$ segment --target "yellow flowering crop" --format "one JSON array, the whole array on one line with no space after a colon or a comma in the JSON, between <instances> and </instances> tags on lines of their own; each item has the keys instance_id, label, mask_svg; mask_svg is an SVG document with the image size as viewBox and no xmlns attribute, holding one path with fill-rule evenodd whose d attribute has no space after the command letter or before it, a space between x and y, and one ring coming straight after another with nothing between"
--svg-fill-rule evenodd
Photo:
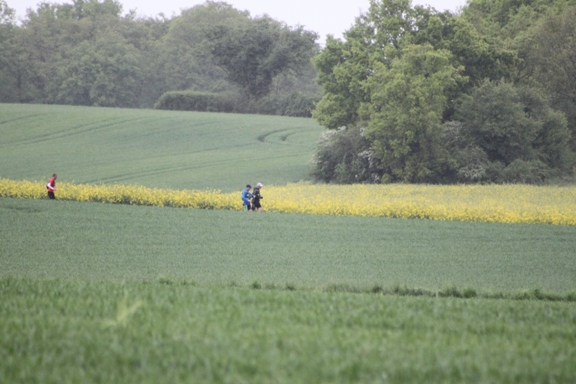
<instances>
[{"instance_id":1,"label":"yellow flowering crop","mask_svg":"<svg viewBox=\"0 0 576 384\"><path fill-rule=\"evenodd\" d=\"M576 225L576 187L537 186L521 185L460 186L404 185L317 185L298 183L285 186L267 186L262 190L264 210L275 212L332 215L342 215L484 222ZM229 194L218 191L206 191L155 189L138 186L110 185L86 185L58 182L57 199L81 201L192 208L238 210L242 208L240 196L241 190ZM15 181L0 178L0 197L46 198L46 189L43 182Z\"/></svg>"},{"instance_id":2,"label":"yellow flowering crop","mask_svg":"<svg viewBox=\"0 0 576 384\"><path fill-rule=\"evenodd\" d=\"M64 200L141 205L168 207L214 209L238 209L238 199L223 194L218 191L200 191L157 189L138 186L112 185L92 185L57 182L56 199ZM35 199L46 198L45 182L15 181L0 178L0 197L30 198Z\"/></svg>"},{"instance_id":3,"label":"yellow flowering crop","mask_svg":"<svg viewBox=\"0 0 576 384\"><path fill-rule=\"evenodd\" d=\"M449 186L401 184L377 185L318 185L292 184L284 187L273 187L263 190L265 209L271 211L316 214L345 215L463 221L576 225L576 187L535 186L527 185L457 185Z\"/></svg>"}]
</instances>

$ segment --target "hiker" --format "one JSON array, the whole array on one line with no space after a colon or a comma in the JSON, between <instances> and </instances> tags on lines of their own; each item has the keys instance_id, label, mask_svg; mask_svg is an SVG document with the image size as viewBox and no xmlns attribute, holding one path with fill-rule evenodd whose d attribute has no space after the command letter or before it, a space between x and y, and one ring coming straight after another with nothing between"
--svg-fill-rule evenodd
<instances>
[{"instance_id":1,"label":"hiker","mask_svg":"<svg viewBox=\"0 0 576 384\"><path fill-rule=\"evenodd\" d=\"M257 183L256 187L253 189L252 196L252 210L258 210L258 212L262 212L262 208L260 202L261 198L262 200L263 198L260 193L260 189L264 186L260 183Z\"/></svg>"},{"instance_id":2,"label":"hiker","mask_svg":"<svg viewBox=\"0 0 576 384\"><path fill-rule=\"evenodd\" d=\"M48 182L46 186L47 188L47 192L49 199L53 200L55 199L55 195L54 192L56 191L55 182L56 184L57 175L55 172L52 176L52 177Z\"/></svg>"},{"instance_id":3,"label":"hiker","mask_svg":"<svg viewBox=\"0 0 576 384\"><path fill-rule=\"evenodd\" d=\"M250 192L251 186L248 184L242 192L241 196L243 203L243 210L246 211L252 211L252 207L250 201L253 195Z\"/></svg>"}]
</instances>

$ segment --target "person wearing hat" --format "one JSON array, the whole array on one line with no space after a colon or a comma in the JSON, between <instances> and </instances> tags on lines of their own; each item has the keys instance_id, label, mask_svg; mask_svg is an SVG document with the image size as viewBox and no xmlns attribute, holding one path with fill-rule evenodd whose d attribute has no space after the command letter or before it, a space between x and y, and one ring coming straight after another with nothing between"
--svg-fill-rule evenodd
<instances>
[{"instance_id":1,"label":"person wearing hat","mask_svg":"<svg viewBox=\"0 0 576 384\"><path fill-rule=\"evenodd\" d=\"M264 186L260 183L257 183L256 187L254 187L252 194L252 210L258 210L258 212L262 212L262 208L260 202L261 198L262 200L263 198L260 193L260 189Z\"/></svg>"},{"instance_id":2,"label":"person wearing hat","mask_svg":"<svg viewBox=\"0 0 576 384\"><path fill-rule=\"evenodd\" d=\"M251 196L252 198L252 194L250 192L251 186L248 184L242 192L241 196L243 203L243 210L246 211L252 211L252 207L250 201Z\"/></svg>"}]
</instances>

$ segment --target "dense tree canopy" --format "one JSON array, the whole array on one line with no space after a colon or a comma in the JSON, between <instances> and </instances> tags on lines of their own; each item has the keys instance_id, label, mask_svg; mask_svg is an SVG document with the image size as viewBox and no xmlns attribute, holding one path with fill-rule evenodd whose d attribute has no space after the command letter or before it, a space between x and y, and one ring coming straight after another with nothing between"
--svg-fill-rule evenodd
<instances>
[{"instance_id":1,"label":"dense tree canopy","mask_svg":"<svg viewBox=\"0 0 576 384\"><path fill-rule=\"evenodd\" d=\"M314 33L305 31L300 27L292 29L264 15L249 22L240 20L235 23L221 23L214 25L207 29L210 51L215 61L225 72L229 80L239 86L245 96L255 99L261 98L269 93L274 78L278 75L289 70L297 71L307 65L315 51L315 41L318 36Z\"/></svg>"},{"instance_id":2,"label":"dense tree canopy","mask_svg":"<svg viewBox=\"0 0 576 384\"><path fill-rule=\"evenodd\" d=\"M9 101L11 98L11 94L10 90L16 88L16 75L15 71L16 67L16 58L14 54L16 50L14 38L15 36L14 15L14 11L7 6L5 0L0 0L0 102L5 101Z\"/></svg>"},{"instance_id":3,"label":"dense tree canopy","mask_svg":"<svg viewBox=\"0 0 576 384\"><path fill-rule=\"evenodd\" d=\"M461 78L459 74L461 70L450 65L451 54L447 51L434 49L429 45L410 45L404 48L402 56L392 60L390 67L383 64L375 66L373 75L368 82L371 94L369 122L367 136L372 142L374 153L381 161L386 175L391 178L409 182L435 181L446 166L447 154L442 144L442 115L447 103L447 96Z\"/></svg>"},{"instance_id":4,"label":"dense tree canopy","mask_svg":"<svg viewBox=\"0 0 576 384\"><path fill-rule=\"evenodd\" d=\"M378 181L427 182L540 182L572 173L576 146L576 76L575 60L576 0L470 0L460 14L441 13L429 7L411 6L410 0L371 0L369 11L357 18L356 23L344 35L344 40L328 39L325 49L313 59L324 94L312 115L326 128L362 133L363 146L348 146L344 152L335 143L347 135L339 133L320 143L313 175L336 174L339 181L368 182ZM361 180L341 173L347 168L356 175L361 173L347 166L347 159L358 158L358 154L345 151L361 151L373 159L368 178ZM330 157L326 152L333 147L342 153Z\"/></svg>"},{"instance_id":5,"label":"dense tree canopy","mask_svg":"<svg viewBox=\"0 0 576 384\"><path fill-rule=\"evenodd\" d=\"M576 151L576 5L568 8L559 14L549 13L535 29L534 38L534 48L527 60L534 69L535 80L542 85L550 96L553 104L558 109L565 113L572 133L571 147Z\"/></svg>"},{"instance_id":6,"label":"dense tree canopy","mask_svg":"<svg viewBox=\"0 0 576 384\"><path fill-rule=\"evenodd\" d=\"M298 27L292 28L268 17L251 17L249 13L235 9L227 3L210 1L186 10L170 19L160 15L155 18L138 18L132 12L124 16L120 2L113 0L75 0L70 4L41 2L36 9L30 9L21 22L17 24L5 0L0 1L0 101L15 102L58 103L81 105L126 107L152 107L164 92L183 90L238 93L257 100L271 94L287 96L298 92L316 96L320 88L312 86L315 74L309 59L319 51L316 34Z\"/></svg>"},{"instance_id":7,"label":"dense tree canopy","mask_svg":"<svg viewBox=\"0 0 576 384\"><path fill-rule=\"evenodd\" d=\"M558 172L569 171L572 161L569 145L570 134L564 114L551 108L548 102L537 89L526 87L514 87L511 83L486 81L473 90L472 94L459 105L456 114L458 121L462 122L458 130L451 132L452 150L459 164L459 180L464 181L472 181L476 179L490 181L528 181L543 181L547 169L552 169ZM522 164L521 174L515 175Z\"/></svg>"}]
</instances>

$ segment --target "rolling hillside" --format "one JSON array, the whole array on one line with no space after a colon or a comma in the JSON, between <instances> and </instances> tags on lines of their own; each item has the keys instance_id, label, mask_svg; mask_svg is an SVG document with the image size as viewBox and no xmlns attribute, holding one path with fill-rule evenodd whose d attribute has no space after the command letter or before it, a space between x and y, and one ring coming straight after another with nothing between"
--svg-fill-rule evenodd
<instances>
[{"instance_id":1,"label":"rolling hillside","mask_svg":"<svg viewBox=\"0 0 576 384\"><path fill-rule=\"evenodd\" d=\"M271 116L119 109L42 105L0 104L0 177L18 180L43 180L56 171L59 175L59 181L72 181L78 183L117 183L179 189L218 189L224 191L241 190L246 183L282 184L306 179L316 142L323 130L313 119Z\"/></svg>"}]
</instances>

